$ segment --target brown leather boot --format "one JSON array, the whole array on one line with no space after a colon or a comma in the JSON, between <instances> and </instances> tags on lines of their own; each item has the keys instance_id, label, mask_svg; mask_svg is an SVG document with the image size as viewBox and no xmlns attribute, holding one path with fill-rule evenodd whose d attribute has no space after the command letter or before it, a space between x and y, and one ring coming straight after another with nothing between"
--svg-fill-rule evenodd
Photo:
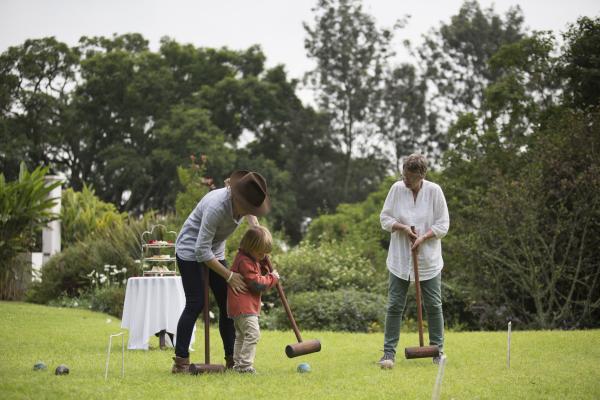
<instances>
[{"instance_id":1,"label":"brown leather boot","mask_svg":"<svg viewBox=\"0 0 600 400\"><path fill-rule=\"evenodd\" d=\"M225 356L226 365L226 369L232 369L234 365L234 360L232 355L228 355L230 356Z\"/></svg>"},{"instance_id":2,"label":"brown leather boot","mask_svg":"<svg viewBox=\"0 0 600 400\"><path fill-rule=\"evenodd\" d=\"M190 363L189 356L188 358L184 358L176 356L174 358L173 356L174 363L172 369L172 373L189 373Z\"/></svg>"}]
</instances>

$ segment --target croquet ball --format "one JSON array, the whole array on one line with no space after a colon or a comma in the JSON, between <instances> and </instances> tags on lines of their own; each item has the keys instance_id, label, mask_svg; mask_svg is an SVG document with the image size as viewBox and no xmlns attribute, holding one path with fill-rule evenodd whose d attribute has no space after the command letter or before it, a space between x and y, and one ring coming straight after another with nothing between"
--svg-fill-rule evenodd
<instances>
[{"instance_id":1,"label":"croquet ball","mask_svg":"<svg viewBox=\"0 0 600 400\"><path fill-rule=\"evenodd\" d=\"M55 372L56 375L65 375L69 374L69 369L66 365L62 364L58 366L57 365Z\"/></svg>"},{"instance_id":2,"label":"croquet ball","mask_svg":"<svg viewBox=\"0 0 600 400\"><path fill-rule=\"evenodd\" d=\"M44 362L40 361L39 361L35 363L33 367L33 370L46 370L47 368L46 364Z\"/></svg>"},{"instance_id":3,"label":"croquet ball","mask_svg":"<svg viewBox=\"0 0 600 400\"><path fill-rule=\"evenodd\" d=\"M391 360L384 360L380 362L381 369L392 369L394 365L393 361Z\"/></svg>"},{"instance_id":4,"label":"croquet ball","mask_svg":"<svg viewBox=\"0 0 600 400\"><path fill-rule=\"evenodd\" d=\"M309 364L307 363L302 363L297 366L297 372L302 373L307 373L311 372L311 368Z\"/></svg>"}]
</instances>

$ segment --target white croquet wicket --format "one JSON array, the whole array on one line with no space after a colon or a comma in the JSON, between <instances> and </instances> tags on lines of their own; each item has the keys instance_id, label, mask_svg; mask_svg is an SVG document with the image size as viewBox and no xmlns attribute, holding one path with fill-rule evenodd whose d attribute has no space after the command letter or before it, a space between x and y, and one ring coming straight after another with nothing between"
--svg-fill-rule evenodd
<instances>
[{"instance_id":1,"label":"white croquet wicket","mask_svg":"<svg viewBox=\"0 0 600 400\"><path fill-rule=\"evenodd\" d=\"M508 329L507 356L507 368L510 368L510 357L511 339L511 327L512 323L510 320L508 323Z\"/></svg>"},{"instance_id":2,"label":"white croquet wicket","mask_svg":"<svg viewBox=\"0 0 600 400\"><path fill-rule=\"evenodd\" d=\"M122 348L122 360L121 373L121 377L124 378L124 332L120 332L120 333L112 335L110 335L109 340L108 348L107 351L107 355L105 373L105 381L107 380L108 376L109 365L111 349L112 349L112 338L115 337L121 336Z\"/></svg>"},{"instance_id":3,"label":"white croquet wicket","mask_svg":"<svg viewBox=\"0 0 600 400\"><path fill-rule=\"evenodd\" d=\"M439 400L441 395L441 391L444 373L444 371L446 363L446 357L445 355L441 355L438 368L438 371L432 395L432 400Z\"/></svg>"}]
</instances>

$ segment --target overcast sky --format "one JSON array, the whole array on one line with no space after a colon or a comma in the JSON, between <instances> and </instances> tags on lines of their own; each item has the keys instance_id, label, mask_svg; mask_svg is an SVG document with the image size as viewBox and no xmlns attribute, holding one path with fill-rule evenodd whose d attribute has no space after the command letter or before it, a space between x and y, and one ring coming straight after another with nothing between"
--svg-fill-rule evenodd
<instances>
[{"instance_id":1,"label":"overcast sky","mask_svg":"<svg viewBox=\"0 0 600 400\"><path fill-rule=\"evenodd\" d=\"M5 51L9 46L20 45L25 39L52 36L70 45L75 45L81 36L110 36L114 33L140 32L150 43L151 48L157 50L161 36L169 36L182 43L191 43L198 47L217 47L226 46L233 49L243 49L254 44L260 44L266 54L268 66L284 63L290 76L299 78L313 66L307 58L303 43L305 35L302 22L313 22L312 10L317 0L69 0L0 0L0 52ZM363 0L364 8L375 17L378 25L390 27L398 19L407 14L412 15L408 26L398 34L398 44L402 38L418 43L421 35L456 14L463 0ZM542 30L564 31L568 22L575 22L579 16L600 16L600 0L479 0L484 9L493 3L497 11L503 14L511 6L518 4L524 12L526 25L531 29Z\"/></svg>"}]
</instances>

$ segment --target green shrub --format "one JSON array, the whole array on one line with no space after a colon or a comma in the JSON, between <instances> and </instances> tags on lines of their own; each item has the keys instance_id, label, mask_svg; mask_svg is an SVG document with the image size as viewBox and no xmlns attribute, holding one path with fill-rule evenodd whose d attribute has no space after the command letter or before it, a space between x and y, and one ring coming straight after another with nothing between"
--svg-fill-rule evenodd
<instances>
[{"instance_id":1,"label":"green shrub","mask_svg":"<svg viewBox=\"0 0 600 400\"><path fill-rule=\"evenodd\" d=\"M387 275L384 271L385 266L378 270L365 258L360 256L353 245L347 244L325 243L318 247L310 244L303 244L285 253L280 254L273 258L274 265L282 277L282 282L288 292L293 293L323 290L331 291L343 288L352 288L361 290L383 292Z\"/></svg>"},{"instance_id":2,"label":"green shrub","mask_svg":"<svg viewBox=\"0 0 600 400\"><path fill-rule=\"evenodd\" d=\"M95 290L91 293L91 309L109 314L118 318L122 318L125 295L125 286L110 285L108 286L102 287Z\"/></svg>"},{"instance_id":3,"label":"green shrub","mask_svg":"<svg viewBox=\"0 0 600 400\"><path fill-rule=\"evenodd\" d=\"M325 291L299 293L290 295L289 300L295 318L301 329L361 332L382 331L384 324L386 300L385 296L365 291L343 289L331 292ZM263 326L279 329L289 329L290 325L283 307L279 306L270 311L269 315L264 317Z\"/></svg>"},{"instance_id":4,"label":"green shrub","mask_svg":"<svg viewBox=\"0 0 600 400\"><path fill-rule=\"evenodd\" d=\"M84 240L89 236L99 230L105 230L117 224L124 222L127 217L127 214L119 212L113 204L104 202L94 195L94 190L84 185L82 192L77 192L70 188L64 191L62 197L61 220L61 235L63 248Z\"/></svg>"},{"instance_id":5,"label":"green shrub","mask_svg":"<svg viewBox=\"0 0 600 400\"><path fill-rule=\"evenodd\" d=\"M22 263L15 260L19 253L29 251L34 244L36 236L46 224L57 217L51 210L55 203L54 199L48 199L49 192L60 185L60 181L46 186L45 179L48 168L39 167L30 173L23 162L21 163L19 177L17 181L6 183L4 174L0 173L0 299L16 299L22 296L18 286L14 286L14 282L22 268Z\"/></svg>"},{"instance_id":6,"label":"green shrub","mask_svg":"<svg viewBox=\"0 0 600 400\"><path fill-rule=\"evenodd\" d=\"M73 308L92 309L91 302L89 294L85 293L78 296L74 296L62 295L56 298L49 301L47 305L55 307Z\"/></svg>"},{"instance_id":7,"label":"green shrub","mask_svg":"<svg viewBox=\"0 0 600 400\"><path fill-rule=\"evenodd\" d=\"M106 265L116 266L120 269L126 268L126 274L119 279L124 279L131 276L139 276L141 273L140 264L135 262L141 257L141 247L140 236L156 221L149 219L123 221L115 223L90 235L85 241L76 243L63 251L53 256L44 266L42 270L42 281L34 284L27 294L27 300L38 303L46 303L63 295L76 296L93 288L95 284L91 273L104 274Z\"/></svg>"},{"instance_id":8,"label":"green shrub","mask_svg":"<svg viewBox=\"0 0 600 400\"><path fill-rule=\"evenodd\" d=\"M91 257L90 245L86 243L81 243L70 247L55 255L45 264L42 270L42 281L33 283L26 295L28 301L43 304L47 303L54 299L58 299L63 296L74 297L78 295L82 289L88 287L90 283L86 275L92 271L100 268L101 261Z\"/></svg>"},{"instance_id":9,"label":"green shrub","mask_svg":"<svg viewBox=\"0 0 600 400\"><path fill-rule=\"evenodd\" d=\"M71 308L78 308L101 312L109 314L118 318L122 318L123 309L125 294L125 286L121 285L110 284L99 286L88 291L74 296L64 294L47 302L48 306Z\"/></svg>"},{"instance_id":10,"label":"green shrub","mask_svg":"<svg viewBox=\"0 0 600 400\"><path fill-rule=\"evenodd\" d=\"M380 186L378 190L370 195L365 201L353 204L340 204L337 208L335 213L322 215L314 219L310 224L304 240L314 245L337 242L351 245L359 255L367 259L377 268L385 267L390 234L382 229L379 218L380 212L389 189L395 180L395 177L388 177Z\"/></svg>"}]
</instances>

